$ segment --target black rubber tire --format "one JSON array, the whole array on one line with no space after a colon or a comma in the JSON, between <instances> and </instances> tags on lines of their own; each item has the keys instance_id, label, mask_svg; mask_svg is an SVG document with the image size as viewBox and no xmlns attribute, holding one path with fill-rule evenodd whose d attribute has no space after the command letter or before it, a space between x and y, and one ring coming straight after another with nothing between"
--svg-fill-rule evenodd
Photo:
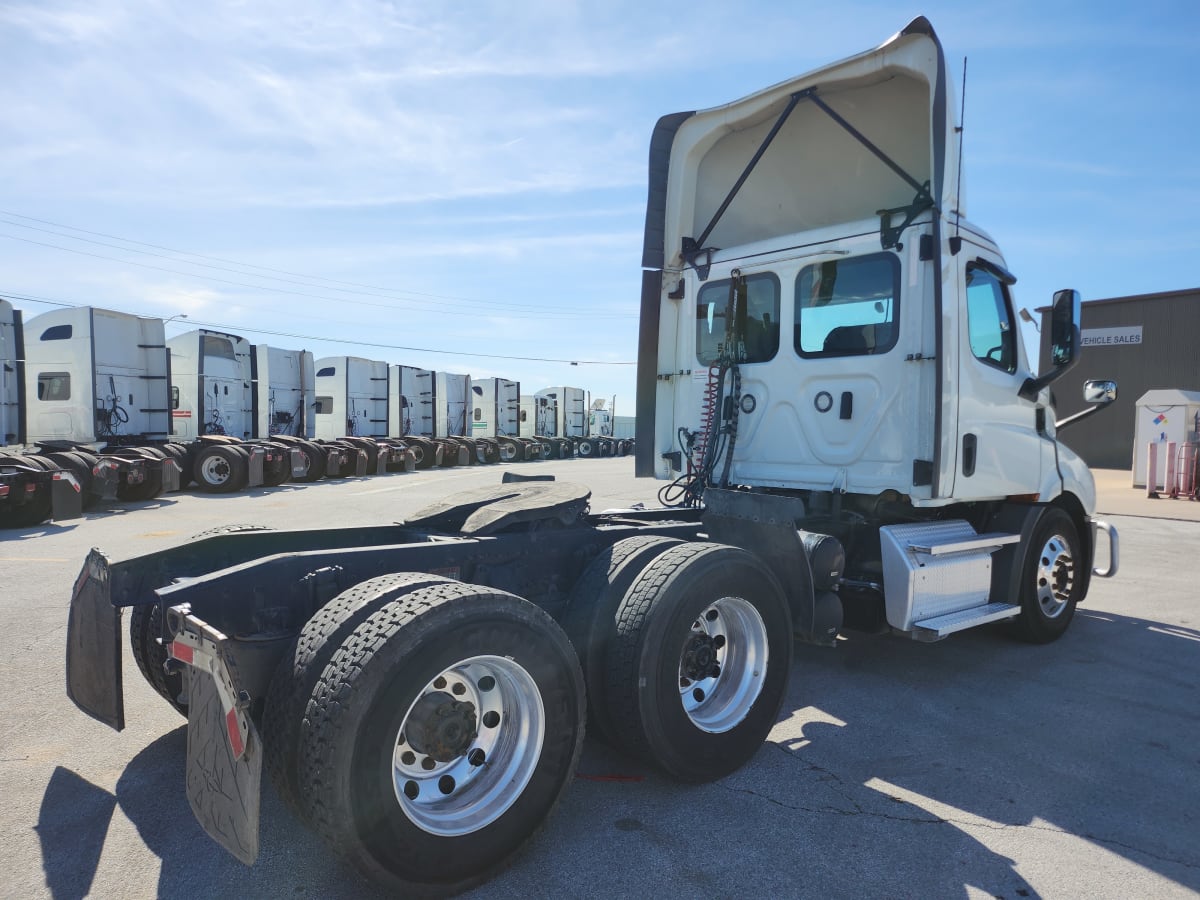
<instances>
[{"instance_id":1,"label":"black rubber tire","mask_svg":"<svg viewBox=\"0 0 1200 900\"><path fill-rule=\"evenodd\" d=\"M758 751L775 722L787 688L792 651L791 615L786 595L772 572L756 556L740 548L705 542L691 542L667 550L650 563L635 580L618 609L615 633L606 656L606 701L618 746L684 782L710 781L734 772ZM767 666L758 694L742 719L718 734L701 729L687 716L680 694L680 658L695 621L718 600L733 597L751 604L761 618L766 635Z\"/></svg>"},{"instance_id":2,"label":"black rubber tire","mask_svg":"<svg viewBox=\"0 0 1200 900\"><path fill-rule=\"evenodd\" d=\"M233 444L229 447L241 460L241 465L237 471L235 481L235 485L232 490L235 492L243 490L249 486L251 450L248 448L239 444Z\"/></svg>"},{"instance_id":3,"label":"black rubber tire","mask_svg":"<svg viewBox=\"0 0 1200 900\"><path fill-rule=\"evenodd\" d=\"M38 525L48 520L52 512L52 495L48 485L41 490L37 491L32 499L19 505L9 506L4 525L11 527L30 527ZM36 469L49 472L64 468L46 456L35 454L27 454L16 457L15 462Z\"/></svg>"},{"instance_id":4,"label":"black rubber tire","mask_svg":"<svg viewBox=\"0 0 1200 900\"><path fill-rule=\"evenodd\" d=\"M167 648L162 644L161 611L158 604L130 607L129 634L133 656L141 673L150 686L184 717L188 715L188 706L180 700L183 687L183 677L181 673L167 673L164 667L168 657Z\"/></svg>"},{"instance_id":5,"label":"black rubber tire","mask_svg":"<svg viewBox=\"0 0 1200 900\"><path fill-rule=\"evenodd\" d=\"M345 437L340 440L365 452L367 461L366 464L366 474L369 476L375 474L377 469L379 450L379 445L374 439L362 437Z\"/></svg>"},{"instance_id":6,"label":"black rubber tire","mask_svg":"<svg viewBox=\"0 0 1200 900\"><path fill-rule=\"evenodd\" d=\"M480 883L505 867L545 823L572 780L582 746L585 712L584 687L576 656L565 634L543 610L513 595L473 585L451 584L422 588L378 610L353 631L326 666L306 711L306 731L300 750L301 793L312 825L333 850L391 893L456 893ZM541 698L545 726L542 748L527 784L509 806L491 823L459 836L437 836L413 823L398 803L392 778L392 758L400 728L410 707L433 677L464 660L486 655L508 658L530 676Z\"/></svg>"},{"instance_id":7,"label":"black rubber tire","mask_svg":"<svg viewBox=\"0 0 1200 900\"><path fill-rule=\"evenodd\" d=\"M303 733L305 710L322 672L337 649L361 622L385 605L421 587L451 582L448 578L422 573L397 573L379 576L363 582L339 594L323 606L304 626L300 634L283 655L271 679L264 706L262 731L265 767L281 799L302 820L306 815L299 796L300 788L297 766L297 749Z\"/></svg>"},{"instance_id":8,"label":"black rubber tire","mask_svg":"<svg viewBox=\"0 0 1200 900\"><path fill-rule=\"evenodd\" d=\"M1021 612L1013 624L1015 635L1023 641L1039 644L1054 642L1066 632L1073 618L1077 604L1082 598L1083 573L1080 568L1084 563L1078 531L1073 520L1067 512L1057 507L1048 507L1033 530L1022 567L1020 595ZM1044 565L1053 565L1053 576L1068 582L1065 586L1067 595L1066 603L1055 615L1047 615L1037 597L1041 580L1040 568ZM1057 560L1043 553L1048 550L1060 554ZM1061 580L1056 593L1063 588Z\"/></svg>"},{"instance_id":9,"label":"black rubber tire","mask_svg":"<svg viewBox=\"0 0 1200 900\"><path fill-rule=\"evenodd\" d=\"M426 469L435 465L435 448L433 444L420 439L408 437L402 439L413 452L415 457L415 464L417 469Z\"/></svg>"},{"instance_id":10,"label":"black rubber tire","mask_svg":"<svg viewBox=\"0 0 1200 900\"><path fill-rule=\"evenodd\" d=\"M617 542L596 557L583 572L569 595L560 620L578 655L586 683L588 698L588 733L607 743L614 743L614 728L610 720L605 688L607 651L616 631L616 614L621 602L635 579L654 558L682 541L674 538L652 535L625 538Z\"/></svg>"},{"instance_id":11,"label":"black rubber tire","mask_svg":"<svg viewBox=\"0 0 1200 900\"><path fill-rule=\"evenodd\" d=\"M199 450L195 455L193 466L193 476L198 490L207 493L231 493L239 490L248 478L248 458L241 453L240 449L227 444L210 443ZM223 480L213 481L206 478L206 468L211 464L214 473L223 475Z\"/></svg>"},{"instance_id":12,"label":"black rubber tire","mask_svg":"<svg viewBox=\"0 0 1200 900\"><path fill-rule=\"evenodd\" d=\"M595 442L590 439L582 439L575 443L575 456L578 458L590 458L598 455L597 448Z\"/></svg>"},{"instance_id":13,"label":"black rubber tire","mask_svg":"<svg viewBox=\"0 0 1200 900\"><path fill-rule=\"evenodd\" d=\"M148 460L144 469L146 478L139 483L131 484L121 480L116 487L116 498L125 502L139 502L153 499L161 495L163 485L161 463L151 461L168 459L167 451L154 447L143 447L137 452L125 457L135 459L140 458Z\"/></svg>"}]
</instances>

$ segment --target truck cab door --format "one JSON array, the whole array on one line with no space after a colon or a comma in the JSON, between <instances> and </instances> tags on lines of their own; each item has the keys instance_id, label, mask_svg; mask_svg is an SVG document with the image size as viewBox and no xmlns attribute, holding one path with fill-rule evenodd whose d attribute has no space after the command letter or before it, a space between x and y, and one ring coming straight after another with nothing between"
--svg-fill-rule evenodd
<instances>
[{"instance_id":1,"label":"truck cab door","mask_svg":"<svg viewBox=\"0 0 1200 900\"><path fill-rule=\"evenodd\" d=\"M958 262L958 346L959 368L957 457L954 476L954 499L966 501L1035 494L1040 490L1044 467L1050 463L1054 445L1046 433L1046 410L1036 402L1021 398L1018 392L1030 373L1017 325L1009 288L1014 280L1003 267L998 257L989 251L970 253L966 244Z\"/></svg>"},{"instance_id":2,"label":"truck cab door","mask_svg":"<svg viewBox=\"0 0 1200 900\"><path fill-rule=\"evenodd\" d=\"M935 370L925 359L934 355L925 262L919 260L916 234L901 252L880 249L877 236L847 238L827 250L744 275L747 295L737 437L731 476L737 483L875 495L889 489L921 499L929 496L933 453L932 405ZM713 278L697 292L694 397L702 421L709 372L724 326L720 321L729 283L714 266Z\"/></svg>"}]
</instances>

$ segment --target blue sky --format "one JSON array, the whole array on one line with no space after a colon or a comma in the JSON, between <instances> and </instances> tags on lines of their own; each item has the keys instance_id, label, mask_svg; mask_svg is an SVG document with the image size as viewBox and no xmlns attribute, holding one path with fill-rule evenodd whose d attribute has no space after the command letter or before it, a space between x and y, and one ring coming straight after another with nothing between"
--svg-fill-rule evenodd
<instances>
[{"instance_id":1,"label":"blue sky","mask_svg":"<svg viewBox=\"0 0 1200 900\"><path fill-rule=\"evenodd\" d=\"M634 371L635 358L647 147L659 115L716 105L878 44L920 13L938 29L956 82L969 56L965 142L967 211L1002 244L1022 306L1043 306L1056 288L1076 287L1089 299L1200 286L1194 263L1200 240L1200 83L1194 64L1200 8L1196 1L1153 2L869 3L566 2L381 3L373 0L181 3L164 0L8 0L0 6L0 44L7 74L0 84L0 293L102 306L169 318L169 335L198 323L218 325L260 342L521 381L526 392L556 383L583 387L633 413ZM487 358L474 353L579 360L581 365ZM357 345L353 341L454 351L453 355ZM28 318L52 307L16 300Z\"/></svg>"}]
</instances>

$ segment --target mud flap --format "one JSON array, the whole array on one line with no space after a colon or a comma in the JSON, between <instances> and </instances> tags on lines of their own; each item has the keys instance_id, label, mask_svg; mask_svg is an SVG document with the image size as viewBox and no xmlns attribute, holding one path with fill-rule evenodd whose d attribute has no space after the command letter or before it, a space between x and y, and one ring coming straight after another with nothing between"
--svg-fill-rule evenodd
<instances>
[{"instance_id":1,"label":"mud flap","mask_svg":"<svg viewBox=\"0 0 1200 900\"><path fill-rule=\"evenodd\" d=\"M227 716L214 676L198 668L191 668L190 673L186 782L187 798L195 817L209 836L245 864L252 865L258 856L262 758L261 740L254 725L247 717L245 742L240 757L235 757Z\"/></svg>"},{"instance_id":2,"label":"mud flap","mask_svg":"<svg viewBox=\"0 0 1200 900\"><path fill-rule=\"evenodd\" d=\"M65 472L55 472L50 485L52 505L51 517L55 522L69 519L82 517L82 491L78 481L72 474Z\"/></svg>"},{"instance_id":3,"label":"mud flap","mask_svg":"<svg viewBox=\"0 0 1200 900\"><path fill-rule=\"evenodd\" d=\"M307 474L309 466L308 458L304 451L297 447L291 447L288 451L292 478L302 478Z\"/></svg>"},{"instance_id":4,"label":"mud flap","mask_svg":"<svg viewBox=\"0 0 1200 900\"><path fill-rule=\"evenodd\" d=\"M66 688L68 696L83 712L119 731L124 728L121 652L121 610L111 604L108 560L100 551L93 549L89 554L74 586L68 620L66 656Z\"/></svg>"},{"instance_id":5,"label":"mud flap","mask_svg":"<svg viewBox=\"0 0 1200 900\"><path fill-rule=\"evenodd\" d=\"M243 447L249 452L247 487L258 487L264 485L265 450L261 447Z\"/></svg>"},{"instance_id":6,"label":"mud flap","mask_svg":"<svg viewBox=\"0 0 1200 900\"><path fill-rule=\"evenodd\" d=\"M161 471L161 476L162 484L161 493L174 492L180 490L180 485L182 469L176 460L162 460Z\"/></svg>"}]
</instances>

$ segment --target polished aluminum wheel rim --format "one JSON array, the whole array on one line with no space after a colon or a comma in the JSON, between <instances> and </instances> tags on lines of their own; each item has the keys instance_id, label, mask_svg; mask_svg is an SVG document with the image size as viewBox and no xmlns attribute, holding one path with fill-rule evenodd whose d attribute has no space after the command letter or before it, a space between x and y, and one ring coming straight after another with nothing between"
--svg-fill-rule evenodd
<instances>
[{"instance_id":1,"label":"polished aluminum wheel rim","mask_svg":"<svg viewBox=\"0 0 1200 900\"><path fill-rule=\"evenodd\" d=\"M392 762L394 793L405 815L422 830L441 837L472 833L494 822L514 804L532 777L543 748L546 716L540 692L532 676L512 659L494 656L479 656L454 664L429 682L410 706L396 739ZM417 727L416 717L444 696L473 707L473 734L467 734L457 755L445 762L428 755L415 738L410 744L408 729Z\"/></svg>"},{"instance_id":2,"label":"polished aluminum wheel rim","mask_svg":"<svg viewBox=\"0 0 1200 900\"><path fill-rule=\"evenodd\" d=\"M1041 552L1037 570L1037 598L1043 614L1049 618L1056 618L1066 609L1073 591L1075 566L1069 543L1062 535L1056 534L1048 539Z\"/></svg>"},{"instance_id":3,"label":"polished aluminum wheel rim","mask_svg":"<svg viewBox=\"0 0 1200 900\"><path fill-rule=\"evenodd\" d=\"M762 690L768 663L768 636L766 626L757 608L740 597L723 597L707 607L694 622L680 655L679 678L680 698L687 717L697 728L709 733L723 733L732 729L745 719Z\"/></svg>"}]
</instances>

